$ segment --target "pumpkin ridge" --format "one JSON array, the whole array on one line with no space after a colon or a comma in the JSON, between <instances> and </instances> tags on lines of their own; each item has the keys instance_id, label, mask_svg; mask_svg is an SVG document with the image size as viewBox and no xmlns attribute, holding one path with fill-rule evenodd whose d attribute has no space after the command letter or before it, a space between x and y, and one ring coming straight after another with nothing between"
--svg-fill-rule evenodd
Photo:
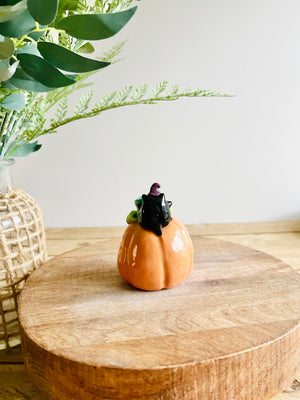
<instances>
[{"instance_id":1,"label":"pumpkin ridge","mask_svg":"<svg viewBox=\"0 0 300 400\"><path fill-rule=\"evenodd\" d=\"M168 277L167 275L168 267L166 264L166 259L165 248L164 244L163 235L159 237L160 249L162 260L162 264L163 268L161 269L163 270L162 285L161 283L162 288L166 288L167 287L167 283L166 281Z\"/></svg>"},{"instance_id":2,"label":"pumpkin ridge","mask_svg":"<svg viewBox=\"0 0 300 400\"><path fill-rule=\"evenodd\" d=\"M169 266L170 260L168 260L167 251L167 247L164 242L168 242L169 238L169 230L173 230L173 226L174 227L178 229L180 225L180 224L177 219L173 217L170 223L164 228L163 229L163 233L161 237L159 237L161 250L163 270L164 270L164 274L162 282L162 287L165 288L169 288L170 276L171 271Z\"/></svg>"}]
</instances>

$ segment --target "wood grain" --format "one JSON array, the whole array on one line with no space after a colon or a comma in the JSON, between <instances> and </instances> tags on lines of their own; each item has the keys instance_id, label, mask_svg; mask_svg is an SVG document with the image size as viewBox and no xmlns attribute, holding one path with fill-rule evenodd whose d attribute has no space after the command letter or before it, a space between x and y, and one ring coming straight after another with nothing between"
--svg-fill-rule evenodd
<instances>
[{"instance_id":1,"label":"wood grain","mask_svg":"<svg viewBox=\"0 0 300 400\"><path fill-rule=\"evenodd\" d=\"M195 235L222 235L243 234L272 233L295 232L300 232L300 221L269 221L271 222L237 223L223 223L187 225L190 234ZM120 227L89 227L59 228L50 228L46 229L47 239L50 240L58 240L77 239L81 240L82 238L89 239L96 239L120 237L125 229L125 225Z\"/></svg>"},{"instance_id":2,"label":"wood grain","mask_svg":"<svg viewBox=\"0 0 300 400\"><path fill-rule=\"evenodd\" d=\"M136 290L125 283L117 273L115 256L119 243L119 238L84 247L50 261L31 276L21 296L20 312L26 365L33 380L52 399L97 399L232 400L266 400L286 388L296 376L296 349L299 344L300 288L300 275L282 262L256 250L227 242L193 236L196 251L194 272L183 284L174 289L148 293Z\"/></svg>"},{"instance_id":3,"label":"wood grain","mask_svg":"<svg viewBox=\"0 0 300 400\"><path fill-rule=\"evenodd\" d=\"M272 255L281 259L294 268L300 271L300 232L285 232L283 233L246 234L240 235L213 235L213 237L223 240L229 240L232 242L243 245L252 247L261 251L266 252Z\"/></svg>"},{"instance_id":4,"label":"wood grain","mask_svg":"<svg viewBox=\"0 0 300 400\"><path fill-rule=\"evenodd\" d=\"M35 388L31 380L25 370L24 364L20 365L11 364L9 365L0 365L0 400L45 400L45 396L41 395L37 388Z\"/></svg>"}]
</instances>

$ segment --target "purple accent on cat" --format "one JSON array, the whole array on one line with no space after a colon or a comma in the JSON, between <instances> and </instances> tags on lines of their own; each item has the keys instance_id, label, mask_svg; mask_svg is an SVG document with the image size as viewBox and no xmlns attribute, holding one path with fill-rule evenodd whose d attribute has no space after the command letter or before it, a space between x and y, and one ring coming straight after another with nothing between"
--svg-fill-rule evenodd
<instances>
[{"instance_id":1,"label":"purple accent on cat","mask_svg":"<svg viewBox=\"0 0 300 400\"><path fill-rule=\"evenodd\" d=\"M160 190L159 190L161 186L160 185L160 184L156 182L157 183L152 184L152 187L151 185L150 191L148 195L151 196L155 196L155 197L160 195Z\"/></svg>"}]
</instances>

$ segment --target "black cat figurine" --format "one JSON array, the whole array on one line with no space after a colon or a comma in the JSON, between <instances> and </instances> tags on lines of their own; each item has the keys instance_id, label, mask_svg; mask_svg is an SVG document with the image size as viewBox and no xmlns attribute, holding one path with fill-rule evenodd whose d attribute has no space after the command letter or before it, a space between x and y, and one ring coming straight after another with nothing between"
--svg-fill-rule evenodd
<instances>
[{"instance_id":1,"label":"black cat figurine","mask_svg":"<svg viewBox=\"0 0 300 400\"><path fill-rule=\"evenodd\" d=\"M172 202L166 200L164 193L159 192L160 185L158 183L154 183L151 187L150 191L148 195L142 194L142 203L139 211L140 217L140 224L144 229L152 231L157 235L160 236L162 235L162 228L168 225L172 219L170 209Z\"/></svg>"}]
</instances>

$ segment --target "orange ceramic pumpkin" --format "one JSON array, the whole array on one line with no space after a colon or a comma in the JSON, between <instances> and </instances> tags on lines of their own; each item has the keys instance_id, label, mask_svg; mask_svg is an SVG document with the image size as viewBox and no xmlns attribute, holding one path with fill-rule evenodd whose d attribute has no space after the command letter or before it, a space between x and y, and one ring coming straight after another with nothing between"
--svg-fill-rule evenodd
<instances>
[{"instance_id":1,"label":"orange ceramic pumpkin","mask_svg":"<svg viewBox=\"0 0 300 400\"><path fill-rule=\"evenodd\" d=\"M178 285L191 273L193 265L193 245L189 234L185 226L178 220L174 218L162 229L162 235L160 236L149 230L144 229L138 222L130 223L123 236L118 255L118 266L120 274L127 282L140 289L147 290L159 290L165 288L171 288Z\"/></svg>"}]
</instances>

